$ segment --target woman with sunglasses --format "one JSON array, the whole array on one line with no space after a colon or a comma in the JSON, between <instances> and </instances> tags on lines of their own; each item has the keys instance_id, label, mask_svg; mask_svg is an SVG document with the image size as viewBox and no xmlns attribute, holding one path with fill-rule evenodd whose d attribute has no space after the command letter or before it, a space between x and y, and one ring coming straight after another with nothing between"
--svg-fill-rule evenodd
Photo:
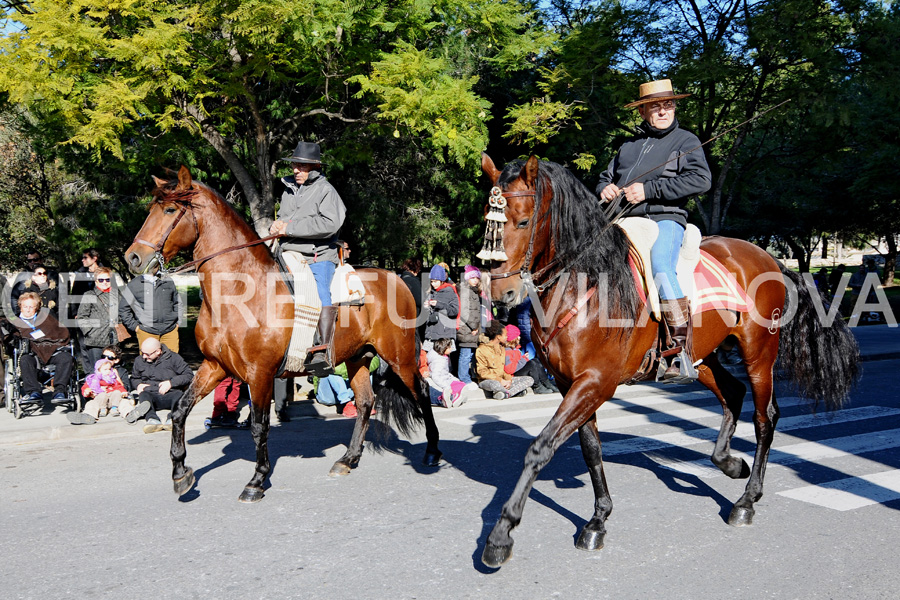
<instances>
[{"instance_id":1,"label":"woman with sunglasses","mask_svg":"<svg viewBox=\"0 0 900 600\"><path fill-rule=\"evenodd\" d=\"M83 346L87 359L86 363L92 365L100 359L105 347L116 344L118 340L116 335L115 326L118 321L118 292L113 286L113 277L110 269L101 266L94 274L94 288L85 293L78 308L77 317L77 324L83 335Z\"/></svg>"},{"instance_id":2,"label":"woman with sunglasses","mask_svg":"<svg viewBox=\"0 0 900 600\"><path fill-rule=\"evenodd\" d=\"M50 275L47 268L43 264L37 263L32 266L33 271L27 278L15 285L11 295L13 311L18 313L18 300L21 295L27 292L33 292L38 294L41 299L42 306L48 308L54 317L58 319L58 291L57 282Z\"/></svg>"}]
</instances>

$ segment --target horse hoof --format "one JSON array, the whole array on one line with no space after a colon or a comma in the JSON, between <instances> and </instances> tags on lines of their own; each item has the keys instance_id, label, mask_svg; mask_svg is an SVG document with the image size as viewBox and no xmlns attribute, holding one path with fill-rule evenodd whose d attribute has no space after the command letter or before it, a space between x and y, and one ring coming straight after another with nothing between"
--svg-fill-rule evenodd
<instances>
[{"instance_id":1,"label":"horse hoof","mask_svg":"<svg viewBox=\"0 0 900 600\"><path fill-rule=\"evenodd\" d=\"M752 524L752 520L755 512L752 508L734 506L731 512L728 520L728 524L737 527L748 526Z\"/></svg>"},{"instance_id":2,"label":"horse hoof","mask_svg":"<svg viewBox=\"0 0 900 600\"><path fill-rule=\"evenodd\" d=\"M745 460L732 457L727 461L719 465L722 472L731 479L745 479L749 477L751 473L749 464Z\"/></svg>"},{"instance_id":3,"label":"horse hoof","mask_svg":"<svg viewBox=\"0 0 900 600\"><path fill-rule=\"evenodd\" d=\"M351 471L351 467L348 465L339 461L333 465L333 466L329 472L329 476L333 477L342 476L348 475Z\"/></svg>"},{"instance_id":4,"label":"horse hoof","mask_svg":"<svg viewBox=\"0 0 900 600\"><path fill-rule=\"evenodd\" d=\"M501 566L507 562L512 556L512 545L506 546L499 546L488 543L483 552L482 561L486 566L496 568Z\"/></svg>"},{"instance_id":5,"label":"horse hoof","mask_svg":"<svg viewBox=\"0 0 900 600\"><path fill-rule=\"evenodd\" d=\"M246 503L254 503L259 501L263 499L264 493L261 488L251 487L248 486L244 488L243 492L239 495L239 501Z\"/></svg>"},{"instance_id":6,"label":"horse hoof","mask_svg":"<svg viewBox=\"0 0 900 600\"><path fill-rule=\"evenodd\" d=\"M195 479L193 471L191 468L187 468L185 474L182 478L174 480L173 483L175 493L179 496L183 495L193 487L195 483Z\"/></svg>"},{"instance_id":7,"label":"horse hoof","mask_svg":"<svg viewBox=\"0 0 900 600\"><path fill-rule=\"evenodd\" d=\"M589 551L601 550L604 546L605 532L594 530L590 530L586 528L581 531L581 532L576 543L576 548Z\"/></svg>"},{"instance_id":8,"label":"horse hoof","mask_svg":"<svg viewBox=\"0 0 900 600\"><path fill-rule=\"evenodd\" d=\"M435 467L439 466L442 454L439 450L435 452L426 452L422 462L423 465L429 467Z\"/></svg>"}]
</instances>

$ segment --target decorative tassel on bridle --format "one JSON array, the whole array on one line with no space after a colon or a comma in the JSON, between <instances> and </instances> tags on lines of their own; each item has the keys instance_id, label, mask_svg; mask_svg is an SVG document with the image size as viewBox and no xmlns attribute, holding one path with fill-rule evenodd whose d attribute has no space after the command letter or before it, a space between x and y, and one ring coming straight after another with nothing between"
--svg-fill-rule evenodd
<instances>
[{"instance_id":1,"label":"decorative tassel on bridle","mask_svg":"<svg viewBox=\"0 0 900 600\"><path fill-rule=\"evenodd\" d=\"M503 197L501 188L495 186L491 190L489 200L489 210L485 218L486 222L486 229L482 250L475 256L485 262L496 261L502 262L508 259L503 246L503 223L508 222L504 212L508 201Z\"/></svg>"}]
</instances>

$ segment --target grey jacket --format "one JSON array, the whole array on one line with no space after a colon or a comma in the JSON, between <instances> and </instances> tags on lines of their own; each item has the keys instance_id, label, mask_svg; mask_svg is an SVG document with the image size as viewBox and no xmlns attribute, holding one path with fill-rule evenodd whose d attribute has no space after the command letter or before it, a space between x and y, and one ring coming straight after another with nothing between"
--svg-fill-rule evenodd
<instances>
[{"instance_id":1,"label":"grey jacket","mask_svg":"<svg viewBox=\"0 0 900 600\"><path fill-rule=\"evenodd\" d=\"M84 345L90 347L103 347L117 343L114 327L118 320L118 291L112 287L109 292L102 292L96 288L88 291L83 295L81 302L78 306L77 323L84 335Z\"/></svg>"},{"instance_id":2,"label":"grey jacket","mask_svg":"<svg viewBox=\"0 0 900 600\"><path fill-rule=\"evenodd\" d=\"M346 208L334 187L317 171L311 171L307 180L302 186L298 186L293 176L285 177L281 180L285 187L282 197L277 219L287 222L286 237L281 240L283 250L302 253L308 260L339 262L337 248L338 233L345 219Z\"/></svg>"}]
</instances>

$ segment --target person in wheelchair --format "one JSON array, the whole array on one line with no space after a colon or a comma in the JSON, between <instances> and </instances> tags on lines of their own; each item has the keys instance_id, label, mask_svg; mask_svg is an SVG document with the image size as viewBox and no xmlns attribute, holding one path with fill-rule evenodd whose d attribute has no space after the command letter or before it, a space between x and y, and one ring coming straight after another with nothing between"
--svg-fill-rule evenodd
<instances>
[{"instance_id":1,"label":"person in wheelchair","mask_svg":"<svg viewBox=\"0 0 900 600\"><path fill-rule=\"evenodd\" d=\"M54 365L56 370L53 379L54 388L53 401L67 400L66 389L72 374L74 365L73 355L68 349L70 338L68 329L60 324L47 308L41 310L41 298L36 292L25 292L18 298L19 315L11 320L11 324L16 328L18 337L28 342L29 351L21 356L20 361L23 395L21 403L30 403L43 402L42 388L39 378L39 370L49 365Z\"/></svg>"}]
</instances>

